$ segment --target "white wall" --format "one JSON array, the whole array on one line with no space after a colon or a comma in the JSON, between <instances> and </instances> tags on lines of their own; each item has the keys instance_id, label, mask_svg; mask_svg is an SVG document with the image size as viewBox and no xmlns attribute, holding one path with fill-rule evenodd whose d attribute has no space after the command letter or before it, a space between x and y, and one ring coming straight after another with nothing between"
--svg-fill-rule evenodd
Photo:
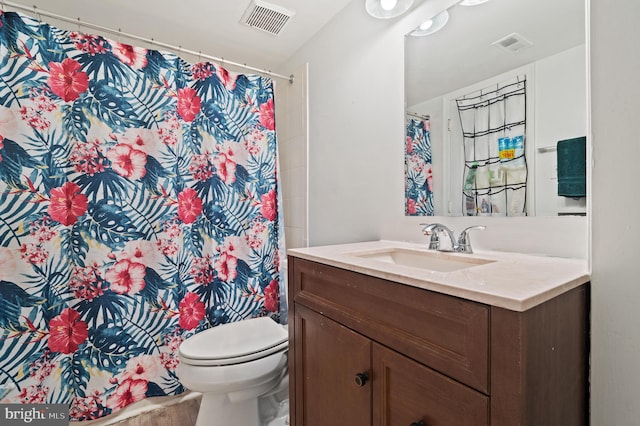
<instances>
[{"instance_id":1,"label":"white wall","mask_svg":"<svg viewBox=\"0 0 640 426\"><path fill-rule=\"evenodd\" d=\"M640 392L640 288L637 269L640 235L640 198L636 196L634 183L622 180L637 170L637 160L640 156L640 119L640 90L637 72L640 68L640 26L636 24L640 13L640 2L633 0L616 1L591 0L590 45L593 165L591 182L590 218L488 218L488 231L474 235L474 242L513 250L555 252L560 245L581 253L587 251L589 224L591 229L592 298L591 391L591 425L637 425L640 413L637 397ZM292 63L310 62L310 97L311 245L381 238L417 239L420 219L402 217L402 94L403 86L401 37L382 24L370 22L362 13L362 2L355 1L292 59ZM457 228L468 224L463 218L437 218ZM376 176L384 170L388 173L384 179ZM372 210L373 199L379 206Z\"/></svg>"},{"instance_id":2,"label":"white wall","mask_svg":"<svg viewBox=\"0 0 640 426\"><path fill-rule=\"evenodd\" d=\"M367 16L362 1L353 1L285 64L282 69L293 69L304 63L309 63L309 244L313 246L384 238L423 241L419 225L426 218L404 217L403 164L404 117L404 34L416 26L426 17L454 4L457 0L430 0L420 5L414 12L400 20L382 21ZM475 247L543 253L552 255L587 258L588 223L586 218L536 218L520 220L487 222L488 229L474 237ZM428 219L450 224L457 230L481 222L475 218L457 218L436 217Z\"/></svg>"},{"instance_id":3,"label":"white wall","mask_svg":"<svg viewBox=\"0 0 640 426\"><path fill-rule=\"evenodd\" d=\"M592 339L591 409L593 425L638 425L640 421L640 405L637 398L640 393L640 283L637 265L640 253L640 201L632 175L637 172L640 155L640 82L637 77L640 66L640 27L637 22L640 12L640 2L633 0L621 1L591 0L591 69L593 157L592 192Z\"/></svg>"},{"instance_id":4,"label":"white wall","mask_svg":"<svg viewBox=\"0 0 640 426\"><path fill-rule=\"evenodd\" d=\"M291 248L307 247L308 243L308 212L307 208L308 192L307 183L308 161L307 157L308 131L308 105L307 64L302 64L293 73L295 77L293 83L282 81L276 81L275 101L276 126L278 140L280 171L281 175L286 247Z\"/></svg>"},{"instance_id":5,"label":"white wall","mask_svg":"<svg viewBox=\"0 0 640 426\"><path fill-rule=\"evenodd\" d=\"M586 199L575 200L565 197L557 196L557 159L555 150L539 153L538 148L556 147L557 141L587 135L587 99L586 60L585 46L583 45L568 50L536 62L534 66L535 90L535 147L536 151L535 164L535 201L536 215L551 215L562 213L586 212Z\"/></svg>"}]
</instances>

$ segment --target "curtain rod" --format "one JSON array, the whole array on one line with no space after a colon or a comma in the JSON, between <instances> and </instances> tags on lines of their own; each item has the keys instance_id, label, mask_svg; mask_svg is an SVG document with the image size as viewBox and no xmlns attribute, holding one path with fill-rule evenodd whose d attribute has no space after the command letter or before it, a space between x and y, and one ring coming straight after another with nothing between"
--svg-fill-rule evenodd
<instances>
[{"instance_id":1,"label":"curtain rod","mask_svg":"<svg viewBox=\"0 0 640 426\"><path fill-rule=\"evenodd\" d=\"M257 72L271 76L287 80L292 84L294 80L293 74L287 76L270 71L227 60L198 52L192 50L184 49L180 46L175 46L165 43L156 41L152 38L148 38L124 32L99 25L83 21L79 18L72 18L39 9L37 6L28 7L20 4L1 0L0 4L4 10L6 6L34 13L40 21L39 16L46 16L66 22L76 24L83 27L105 32L124 37L144 42L181 53L184 53L218 62L222 64L229 64L233 66Z\"/></svg>"},{"instance_id":2,"label":"curtain rod","mask_svg":"<svg viewBox=\"0 0 640 426\"><path fill-rule=\"evenodd\" d=\"M413 117L428 120L430 120L430 115L422 115L417 113L409 112L411 111L406 111L406 114Z\"/></svg>"}]
</instances>

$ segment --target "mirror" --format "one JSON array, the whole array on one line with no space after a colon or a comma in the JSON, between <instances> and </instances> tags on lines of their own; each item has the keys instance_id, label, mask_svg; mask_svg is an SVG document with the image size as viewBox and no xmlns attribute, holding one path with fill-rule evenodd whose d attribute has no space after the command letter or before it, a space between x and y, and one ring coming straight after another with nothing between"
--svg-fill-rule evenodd
<instances>
[{"instance_id":1,"label":"mirror","mask_svg":"<svg viewBox=\"0 0 640 426\"><path fill-rule=\"evenodd\" d=\"M440 31L427 36L405 36L405 104L407 115L429 116L431 149L430 182L432 193L433 214L447 216L467 215L463 190L469 179L469 156L465 149L467 129L462 137L461 116L456 99L493 92L512 81L524 78L526 82L526 100L522 104L527 118L521 129L508 127L505 135L517 140L518 133L525 137L523 151L526 161L526 172L518 178L527 182L521 215L535 216L582 215L586 213L586 198L574 193L560 196L558 164L564 168L565 157L558 163L558 141L580 139L588 134L585 23L586 0L490 0L477 6L464 6L457 4L448 9L449 21ZM513 201L493 204L489 198L489 212L493 206L500 214L484 214L487 210L477 208L475 214L497 216L514 215ZM486 157L497 163L504 160L496 142L494 147ZM487 161L487 170L482 172L483 180L505 179L494 170L489 170ZM478 172L483 170L481 162Z\"/></svg>"}]
</instances>

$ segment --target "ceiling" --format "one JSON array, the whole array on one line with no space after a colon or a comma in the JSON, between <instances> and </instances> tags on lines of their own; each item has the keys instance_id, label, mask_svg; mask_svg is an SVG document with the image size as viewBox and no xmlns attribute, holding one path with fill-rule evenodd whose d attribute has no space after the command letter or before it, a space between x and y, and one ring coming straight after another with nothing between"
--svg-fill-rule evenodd
<instances>
[{"instance_id":1,"label":"ceiling","mask_svg":"<svg viewBox=\"0 0 640 426\"><path fill-rule=\"evenodd\" d=\"M453 6L449 10L451 17L446 27L437 33L427 37L407 37L405 42L407 103L410 106L583 43L585 31L584 25L585 0L493 0L476 7ZM360 1L364 10L364 0L269 0L267 1L296 13L280 34L275 36L245 25L240 21L252 0L189 0L180 3L158 0L11 0L31 9L35 5L38 9L150 39L267 70L276 70L352 1ZM534 43L533 47L516 55L504 52L490 44L496 40L515 31ZM78 26L44 16L45 21L60 28L77 30ZM120 40L144 46L141 41L129 41L124 36ZM101 33L96 30L80 27L82 32ZM104 34L113 39L119 39L118 35ZM363 13L361 19L374 19ZM4 2L7 10L15 10ZM353 22L353 29L362 23ZM34 12L22 12L35 17ZM183 54L187 60L197 60ZM417 0L415 6L425 0Z\"/></svg>"},{"instance_id":2,"label":"ceiling","mask_svg":"<svg viewBox=\"0 0 640 426\"><path fill-rule=\"evenodd\" d=\"M406 103L410 107L419 103L470 85L584 43L585 39L585 0L493 0L473 7L454 6L449 9L450 17L448 24L440 31L429 36L417 37L406 37L405 46ZM533 47L523 50L518 54L506 52L490 44L516 31L534 44Z\"/></svg>"},{"instance_id":3,"label":"ceiling","mask_svg":"<svg viewBox=\"0 0 640 426\"><path fill-rule=\"evenodd\" d=\"M34 4L38 9L75 19L79 18L83 21L172 45L181 46L185 49L227 59L233 62L246 64L262 69L275 69L292 55L352 0L268 0L268 2L284 8L295 13L279 35L275 36L240 23L242 17L250 4L251 0L200 0L178 1L156 0L14 0L10 2L28 6L31 10ZM78 26L43 16L45 21L60 28L77 30ZM93 29L81 28L83 32L98 33ZM5 4L6 11L16 10ZM104 34L110 38L118 38L114 35ZM32 16L36 14L20 11Z\"/></svg>"}]
</instances>

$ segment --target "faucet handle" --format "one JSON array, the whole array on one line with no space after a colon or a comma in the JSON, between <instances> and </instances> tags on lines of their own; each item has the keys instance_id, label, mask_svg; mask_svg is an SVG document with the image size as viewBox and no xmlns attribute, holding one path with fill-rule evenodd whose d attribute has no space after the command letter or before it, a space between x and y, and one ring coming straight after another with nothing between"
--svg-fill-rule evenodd
<instances>
[{"instance_id":1,"label":"faucet handle","mask_svg":"<svg viewBox=\"0 0 640 426\"><path fill-rule=\"evenodd\" d=\"M470 240L469 231L474 230L485 230L486 226L479 225L481 226L472 226L467 228L462 231L458 239L458 247L459 247L458 251L465 253L473 253Z\"/></svg>"},{"instance_id":2,"label":"faucet handle","mask_svg":"<svg viewBox=\"0 0 640 426\"><path fill-rule=\"evenodd\" d=\"M424 235L430 236L429 249L438 250L440 247L439 233L439 229L441 229L442 225L438 223L429 224L427 223L422 223L419 225L423 227L422 231Z\"/></svg>"}]
</instances>

